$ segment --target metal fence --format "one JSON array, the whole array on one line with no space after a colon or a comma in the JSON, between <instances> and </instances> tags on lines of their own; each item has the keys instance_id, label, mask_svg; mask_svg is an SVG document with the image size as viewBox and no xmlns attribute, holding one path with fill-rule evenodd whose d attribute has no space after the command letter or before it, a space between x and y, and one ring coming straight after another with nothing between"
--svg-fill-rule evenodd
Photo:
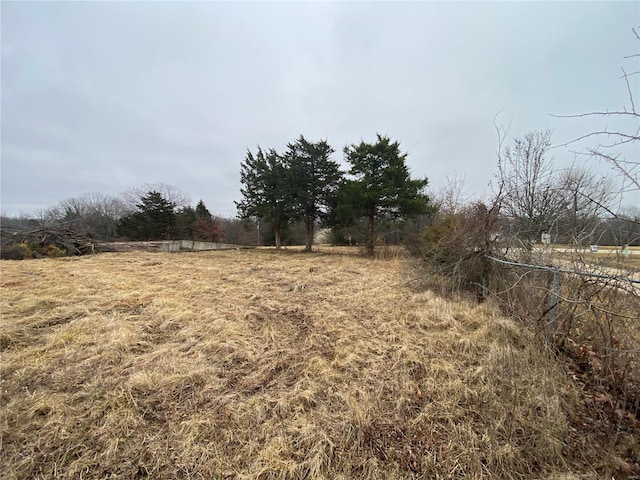
<instances>
[{"instance_id":1,"label":"metal fence","mask_svg":"<svg viewBox=\"0 0 640 480\"><path fill-rule=\"evenodd\" d=\"M630 277L629 275L612 275L601 273L587 272L578 270L568 269L550 265L540 265L524 263L502 259L487 255L486 258L503 265L513 266L536 270L548 271L553 274L549 308L548 309L548 320L546 332L547 340L551 341L555 332L556 314L556 309L558 304L560 281L560 274L566 274L585 278L589 278L614 284L618 287L627 286L626 290L637 294L640 290L640 281Z\"/></svg>"}]
</instances>

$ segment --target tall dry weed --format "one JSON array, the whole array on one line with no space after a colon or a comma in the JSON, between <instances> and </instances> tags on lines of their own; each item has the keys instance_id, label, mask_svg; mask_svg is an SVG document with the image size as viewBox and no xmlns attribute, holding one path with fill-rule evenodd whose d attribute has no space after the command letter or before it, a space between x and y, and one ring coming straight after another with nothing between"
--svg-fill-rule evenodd
<instances>
[{"instance_id":1,"label":"tall dry weed","mask_svg":"<svg viewBox=\"0 0 640 480\"><path fill-rule=\"evenodd\" d=\"M399 256L374 260L343 252L324 251L310 255L282 254L259 250L172 254L132 253L2 264L0 432L3 478L334 478L540 478L563 474L594 475L600 455L596 444L574 442L572 431L577 401L576 387L525 326L505 318L491 301L479 305L464 296L444 296L418 286L408 261Z\"/></svg>"}]
</instances>

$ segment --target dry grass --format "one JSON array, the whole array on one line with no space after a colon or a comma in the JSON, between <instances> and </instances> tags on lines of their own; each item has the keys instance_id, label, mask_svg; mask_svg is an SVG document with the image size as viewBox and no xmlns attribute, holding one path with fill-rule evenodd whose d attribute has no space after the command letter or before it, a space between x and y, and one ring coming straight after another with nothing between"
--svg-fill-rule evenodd
<instances>
[{"instance_id":1,"label":"dry grass","mask_svg":"<svg viewBox=\"0 0 640 480\"><path fill-rule=\"evenodd\" d=\"M246 478L275 479L314 478L585 478L613 464L588 437L578 440L572 423L579 393L557 364L536 346L531 334L503 316L489 303L478 305L464 298L445 299L410 282L413 275L400 255L374 261L349 254L350 250L323 249L322 253L274 252L262 250L172 254L138 252L2 263L0 434L2 478Z\"/></svg>"},{"instance_id":2,"label":"dry grass","mask_svg":"<svg viewBox=\"0 0 640 480\"><path fill-rule=\"evenodd\" d=\"M576 259L585 264L591 264L633 272L640 272L640 247L633 246L628 248L629 252L628 256L623 255L621 247L615 246L599 246L599 252L591 252L588 248L578 247L573 248L567 245L536 245L538 253L542 253L551 259L566 261L575 261Z\"/></svg>"}]
</instances>

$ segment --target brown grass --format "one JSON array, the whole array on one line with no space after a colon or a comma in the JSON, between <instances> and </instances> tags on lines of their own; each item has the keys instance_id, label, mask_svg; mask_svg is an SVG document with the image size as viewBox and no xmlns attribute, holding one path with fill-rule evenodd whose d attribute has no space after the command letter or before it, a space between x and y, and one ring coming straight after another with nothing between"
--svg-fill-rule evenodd
<instances>
[{"instance_id":1,"label":"brown grass","mask_svg":"<svg viewBox=\"0 0 640 480\"><path fill-rule=\"evenodd\" d=\"M629 248L629 256L625 257L622 252L622 248L618 246L599 246L599 252L591 252L589 248L579 247L571 247L567 245L536 245L538 253L542 253L551 259L565 261L573 261L578 260L583 263L618 269L622 271L640 272L640 247L633 246Z\"/></svg>"},{"instance_id":2,"label":"brown grass","mask_svg":"<svg viewBox=\"0 0 640 480\"><path fill-rule=\"evenodd\" d=\"M616 463L587 438L578 437L573 425L579 395L574 384L523 328L505 317L490 303L478 305L466 298L446 299L417 286L416 277L400 254L373 261L348 253L352 250L323 249L321 253L303 254L293 250L280 254L265 250L170 254L141 252L2 263L0 339L1 359L0 421L2 478L246 478L275 479L314 478L588 478Z\"/></svg>"}]
</instances>

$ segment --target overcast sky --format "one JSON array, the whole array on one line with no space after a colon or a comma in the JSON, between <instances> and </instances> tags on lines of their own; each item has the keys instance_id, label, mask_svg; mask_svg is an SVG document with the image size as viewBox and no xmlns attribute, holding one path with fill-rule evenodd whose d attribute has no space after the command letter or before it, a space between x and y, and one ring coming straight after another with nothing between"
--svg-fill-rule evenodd
<instances>
[{"instance_id":1,"label":"overcast sky","mask_svg":"<svg viewBox=\"0 0 640 480\"><path fill-rule=\"evenodd\" d=\"M414 177L427 176L436 188L448 177L465 177L470 193L478 197L489 193L487 186L496 170L494 117L516 137L537 129L552 128L554 142L560 144L597 128L616 127L613 120L557 119L549 115L620 109L630 104L620 67L638 71L638 61L622 59L639 50L631 29L640 25L640 3L541 3L323 2L287 3L195 2L1 2L1 130L1 209L4 214L29 213L90 191L117 195L127 188L157 181L172 184L219 215L235 216L234 200L239 200L239 169L248 148L274 147L280 151L301 133L311 140L327 139L336 151L334 158L341 161L345 144L375 140L376 131L400 141ZM558 166L569 164L573 157L566 147L551 152ZM603 175L613 175L609 168L599 166ZM640 91L637 75L632 88ZM639 156L637 145L629 154Z\"/></svg>"}]
</instances>

